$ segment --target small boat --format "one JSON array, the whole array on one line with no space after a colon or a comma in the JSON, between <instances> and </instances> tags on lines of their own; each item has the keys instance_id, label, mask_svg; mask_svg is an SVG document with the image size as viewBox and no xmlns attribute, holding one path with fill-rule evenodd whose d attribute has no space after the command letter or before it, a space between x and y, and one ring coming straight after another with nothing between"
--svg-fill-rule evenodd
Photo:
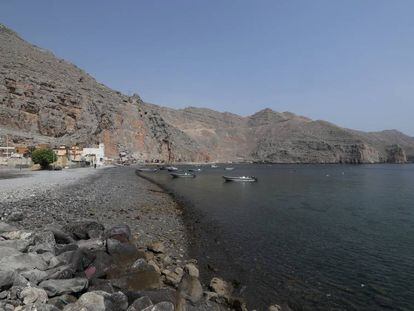
<instances>
[{"instance_id":1,"label":"small boat","mask_svg":"<svg viewBox=\"0 0 414 311\"><path fill-rule=\"evenodd\" d=\"M227 171L231 171L235 169L234 167L225 167L226 172Z\"/></svg>"},{"instance_id":2,"label":"small boat","mask_svg":"<svg viewBox=\"0 0 414 311\"><path fill-rule=\"evenodd\" d=\"M257 178L253 176L223 176L226 182L257 182Z\"/></svg>"},{"instance_id":3,"label":"small boat","mask_svg":"<svg viewBox=\"0 0 414 311\"><path fill-rule=\"evenodd\" d=\"M137 168L136 171L139 172L156 172L159 170L155 168Z\"/></svg>"},{"instance_id":4,"label":"small boat","mask_svg":"<svg viewBox=\"0 0 414 311\"><path fill-rule=\"evenodd\" d=\"M178 171L178 168L171 166L167 166L166 168L169 172Z\"/></svg>"},{"instance_id":5,"label":"small boat","mask_svg":"<svg viewBox=\"0 0 414 311\"><path fill-rule=\"evenodd\" d=\"M200 168L196 168L192 169L188 169L189 172L200 172L203 170Z\"/></svg>"},{"instance_id":6,"label":"small boat","mask_svg":"<svg viewBox=\"0 0 414 311\"><path fill-rule=\"evenodd\" d=\"M220 166L215 165L214 163L212 166L211 164L211 168L218 168Z\"/></svg>"},{"instance_id":7,"label":"small boat","mask_svg":"<svg viewBox=\"0 0 414 311\"><path fill-rule=\"evenodd\" d=\"M187 172L179 172L175 173L171 173L170 175L174 178L195 178L196 176L197 175Z\"/></svg>"}]
</instances>

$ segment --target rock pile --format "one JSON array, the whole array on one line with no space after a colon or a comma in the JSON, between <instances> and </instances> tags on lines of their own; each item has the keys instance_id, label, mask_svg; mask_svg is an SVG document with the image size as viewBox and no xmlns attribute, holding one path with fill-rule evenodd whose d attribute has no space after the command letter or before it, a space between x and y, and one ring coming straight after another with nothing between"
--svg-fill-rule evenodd
<instances>
[{"instance_id":1,"label":"rock pile","mask_svg":"<svg viewBox=\"0 0 414 311\"><path fill-rule=\"evenodd\" d=\"M0 222L0 310L77 311L116 311L219 310L247 310L242 300L232 297L232 286L219 278L213 279L208 290L204 290L199 278L199 272L195 260L185 261L166 255L164 245L158 242L144 247L138 246L128 225L118 225L107 229L101 224L93 220L84 220L70 223L64 226L50 225L38 231L20 230L8 224Z\"/></svg>"}]
</instances>

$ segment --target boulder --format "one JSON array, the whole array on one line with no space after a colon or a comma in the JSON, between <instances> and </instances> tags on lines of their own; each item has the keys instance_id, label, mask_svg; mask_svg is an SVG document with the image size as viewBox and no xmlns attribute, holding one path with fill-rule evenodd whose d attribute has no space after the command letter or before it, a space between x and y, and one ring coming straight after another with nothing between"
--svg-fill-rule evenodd
<instances>
[{"instance_id":1,"label":"boulder","mask_svg":"<svg viewBox=\"0 0 414 311\"><path fill-rule=\"evenodd\" d=\"M44 271L37 269L32 269L30 270L21 272L20 275L21 275L30 282L35 284L39 284L42 281L46 279L49 275L50 274L46 271Z\"/></svg>"},{"instance_id":2,"label":"boulder","mask_svg":"<svg viewBox=\"0 0 414 311\"><path fill-rule=\"evenodd\" d=\"M104 235L106 239L114 239L119 241L122 243L126 243L132 241L132 236L130 228L128 225L118 225L113 227L106 231Z\"/></svg>"},{"instance_id":3,"label":"boulder","mask_svg":"<svg viewBox=\"0 0 414 311\"><path fill-rule=\"evenodd\" d=\"M39 303L46 303L48 299L48 296L45 290L41 288L33 287L29 287L25 288L20 292L19 297L23 302L26 306L28 304Z\"/></svg>"},{"instance_id":4,"label":"boulder","mask_svg":"<svg viewBox=\"0 0 414 311\"><path fill-rule=\"evenodd\" d=\"M18 271L18 272L32 269L36 269L44 271L48 268L47 264L40 255L33 253L25 253L23 254L15 255L7 257L2 258L0 261L0 266L2 270L7 270Z\"/></svg>"},{"instance_id":5,"label":"boulder","mask_svg":"<svg viewBox=\"0 0 414 311\"><path fill-rule=\"evenodd\" d=\"M39 287L44 288L47 293L49 297L66 294L77 293L82 291L87 288L88 284L88 280L84 278L75 278L71 279L48 280L40 282Z\"/></svg>"},{"instance_id":6,"label":"boulder","mask_svg":"<svg viewBox=\"0 0 414 311\"><path fill-rule=\"evenodd\" d=\"M106 240L107 251L110 255L119 257L124 258L128 258L132 261L135 261L138 257L138 250L134 244L130 243L122 243L118 240L110 238Z\"/></svg>"},{"instance_id":7,"label":"boulder","mask_svg":"<svg viewBox=\"0 0 414 311\"><path fill-rule=\"evenodd\" d=\"M6 301L0 301L0 310L5 311L14 311L15 309L15 307L11 304Z\"/></svg>"},{"instance_id":8,"label":"boulder","mask_svg":"<svg viewBox=\"0 0 414 311\"><path fill-rule=\"evenodd\" d=\"M32 241L28 239L20 240L21 239L18 239L14 240L6 240L0 241L0 248L3 247L7 247L14 248L17 250L21 252L26 252L28 248L32 243Z\"/></svg>"},{"instance_id":9,"label":"boulder","mask_svg":"<svg viewBox=\"0 0 414 311\"><path fill-rule=\"evenodd\" d=\"M153 304L151 300L146 296L144 296L137 299L131 304L127 310L128 311L141 311L147 308L149 308L153 306Z\"/></svg>"},{"instance_id":10,"label":"boulder","mask_svg":"<svg viewBox=\"0 0 414 311\"><path fill-rule=\"evenodd\" d=\"M211 280L210 285L210 287L214 292L218 294L218 296L225 297L230 297L232 293L233 289L233 288L229 283L219 278L215 277Z\"/></svg>"},{"instance_id":11,"label":"boulder","mask_svg":"<svg viewBox=\"0 0 414 311\"><path fill-rule=\"evenodd\" d=\"M170 302L160 302L153 306L150 310L153 311L174 311L175 309L174 304L173 304Z\"/></svg>"},{"instance_id":12,"label":"boulder","mask_svg":"<svg viewBox=\"0 0 414 311\"><path fill-rule=\"evenodd\" d=\"M14 311L60 311L56 307L50 304L36 303L34 304L30 304L23 306L19 306L14 309Z\"/></svg>"},{"instance_id":13,"label":"boulder","mask_svg":"<svg viewBox=\"0 0 414 311\"><path fill-rule=\"evenodd\" d=\"M147 248L154 253L164 253L165 251L165 247L163 243L161 242L157 242L150 244Z\"/></svg>"},{"instance_id":14,"label":"boulder","mask_svg":"<svg viewBox=\"0 0 414 311\"><path fill-rule=\"evenodd\" d=\"M72 278L76 271L75 270L71 265L63 265L55 268L50 269L46 271L48 275L47 275L46 279L68 279Z\"/></svg>"},{"instance_id":15,"label":"boulder","mask_svg":"<svg viewBox=\"0 0 414 311\"><path fill-rule=\"evenodd\" d=\"M133 264L131 268L137 271L156 271L156 270L153 265L148 264L146 260L143 258L138 258Z\"/></svg>"},{"instance_id":16,"label":"boulder","mask_svg":"<svg viewBox=\"0 0 414 311\"><path fill-rule=\"evenodd\" d=\"M64 226L63 230L68 233L75 237L75 239L81 240L82 239L88 239L91 237L88 232L104 231L104 228L105 229L103 225L94 220L84 220L80 221L76 221L71 223Z\"/></svg>"},{"instance_id":17,"label":"boulder","mask_svg":"<svg viewBox=\"0 0 414 311\"><path fill-rule=\"evenodd\" d=\"M162 272L162 273L165 277L165 279L166 283L173 286L177 286L181 281L184 274L184 272L182 268L178 267L173 271L169 271L171 270L165 269Z\"/></svg>"},{"instance_id":18,"label":"boulder","mask_svg":"<svg viewBox=\"0 0 414 311\"><path fill-rule=\"evenodd\" d=\"M27 240L32 238L34 234L32 233L34 232L23 230L17 230L13 231L5 232L1 233L1 236L7 240Z\"/></svg>"},{"instance_id":19,"label":"boulder","mask_svg":"<svg viewBox=\"0 0 414 311\"><path fill-rule=\"evenodd\" d=\"M37 285L32 283L20 274L18 273L16 273L13 282L13 287L20 287L24 288L30 286L34 286Z\"/></svg>"},{"instance_id":20,"label":"boulder","mask_svg":"<svg viewBox=\"0 0 414 311\"><path fill-rule=\"evenodd\" d=\"M186 274L183 278L179 286L179 291L184 298L190 301L194 304L198 302L202 298L203 294L203 289L201 284L198 278L190 275Z\"/></svg>"},{"instance_id":21,"label":"boulder","mask_svg":"<svg viewBox=\"0 0 414 311\"><path fill-rule=\"evenodd\" d=\"M108 293L113 293L116 291L115 290L110 281L110 280L105 279L93 278L89 281L88 291L104 291Z\"/></svg>"},{"instance_id":22,"label":"boulder","mask_svg":"<svg viewBox=\"0 0 414 311\"><path fill-rule=\"evenodd\" d=\"M74 251L67 256L65 260L66 260L67 264L71 266L75 271L82 272L88 267L91 265L95 258L94 252L83 249L79 249L75 251Z\"/></svg>"},{"instance_id":23,"label":"boulder","mask_svg":"<svg viewBox=\"0 0 414 311\"><path fill-rule=\"evenodd\" d=\"M198 268L192 263L188 263L190 264L186 264L184 269L186 273L193 277L199 278L199 272Z\"/></svg>"},{"instance_id":24,"label":"boulder","mask_svg":"<svg viewBox=\"0 0 414 311\"><path fill-rule=\"evenodd\" d=\"M67 294L65 294L63 295L54 297L49 299L48 303L54 306L60 310L61 310L67 305L71 303L73 303L77 301L77 299L75 296Z\"/></svg>"},{"instance_id":25,"label":"boulder","mask_svg":"<svg viewBox=\"0 0 414 311\"><path fill-rule=\"evenodd\" d=\"M36 234L35 233L34 240L34 245L29 248L30 253L31 252L42 253L48 252L54 254L55 254L55 250L56 242L54 236L54 234L50 231L44 231Z\"/></svg>"},{"instance_id":26,"label":"boulder","mask_svg":"<svg viewBox=\"0 0 414 311\"><path fill-rule=\"evenodd\" d=\"M87 269L90 269L92 266L95 270L95 273L90 277L102 277L106 276L106 275L111 268L112 263L113 265L113 260L111 256L109 256L106 252L102 251L100 251L95 253L95 259L93 262Z\"/></svg>"},{"instance_id":27,"label":"boulder","mask_svg":"<svg viewBox=\"0 0 414 311\"><path fill-rule=\"evenodd\" d=\"M61 227L54 225L50 225L45 227L45 230L52 232L54 236L56 243L61 244L68 244L75 243L75 241L71 235L63 231Z\"/></svg>"},{"instance_id":28,"label":"boulder","mask_svg":"<svg viewBox=\"0 0 414 311\"><path fill-rule=\"evenodd\" d=\"M60 244L56 245L55 250L55 255L59 256L60 255L66 252L72 251L76 251L79 248L75 241L74 243L68 244Z\"/></svg>"},{"instance_id":29,"label":"boulder","mask_svg":"<svg viewBox=\"0 0 414 311\"><path fill-rule=\"evenodd\" d=\"M160 275L156 272L152 270L148 271L137 271L131 270L125 272L120 276L116 278L111 278L110 281L113 286L122 290L127 291L136 291L145 290L156 289L160 288L161 284L160 279Z\"/></svg>"},{"instance_id":30,"label":"boulder","mask_svg":"<svg viewBox=\"0 0 414 311\"><path fill-rule=\"evenodd\" d=\"M52 259L55 259L56 258L54 254L50 252L42 252L44 253L40 253L40 254L44 261L50 265L50 261L51 263Z\"/></svg>"},{"instance_id":31,"label":"boulder","mask_svg":"<svg viewBox=\"0 0 414 311\"><path fill-rule=\"evenodd\" d=\"M62 310L67 311L78 311L82 310L93 311L122 311L127 310L128 306L128 301L126 296L121 292L117 292L112 294L102 291L92 291L84 294L74 303L68 305Z\"/></svg>"},{"instance_id":32,"label":"boulder","mask_svg":"<svg viewBox=\"0 0 414 311\"><path fill-rule=\"evenodd\" d=\"M11 247L0 247L0 260L5 257L9 257L11 256L23 254L15 248Z\"/></svg>"},{"instance_id":33,"label":"boulder","mask_svg":"<svg viewBox=\"0 0 414 311\"><path fill-rule=\"evenodd\" d=\"M9 291L5 290L3 291L1 291L0 294L0 300L6 299L9 295Z\"/></svg>"},{"instance_id":34,"label":"boulder","mask_svg":"<svg viewBox=\"0 0 414 311\"><path fill-rule=\"evenodd\" d=\"M95 239L84 240L80 240L77 242L78 248L88 251L102 251L106 250L106 246L105 241L99 238L93 238Z\"/></svg>"},{"instance_id":35,"label":"boulder","mask_svg":"<svg viewBox=\"0 0 414 311\"><path fill-rule=\"evenodd\" d=\"M11 270L7 271L0 271L0 289L7 288L11 287L14 281L15 276L15 272Z\"/></svg>"},{"instance_id":36,"label":"boulder","mask_svg":"<svg viewBox=\"0 0 414 311\"><path fill-rule=\"evenodd\" d=\"M169 288L165 288L163 289L154 290L136 291L132 291L126 292L127 296L128 296L128 300L131 304L137 299L146 296L151 300L153 304L156 304L160 302L167 301L172 302L170 303L176 304L178 295L177 291L173 289Z\"/></svg>"}]
</instances>

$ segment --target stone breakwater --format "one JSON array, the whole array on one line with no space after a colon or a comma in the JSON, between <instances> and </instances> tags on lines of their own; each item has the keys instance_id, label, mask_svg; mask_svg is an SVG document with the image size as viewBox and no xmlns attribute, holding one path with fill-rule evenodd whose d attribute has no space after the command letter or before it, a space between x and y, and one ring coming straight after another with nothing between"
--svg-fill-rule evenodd
<instances>
[{"instance_id":1,"label":"stone breakwater","mask_svg":"<svg viewBox=\"0 0 414 311\"><path fill-rule=\"evenodd\" d=\"M135 239L128 225L118 225L107 228L93 220L82 220L70 223L64 226L50 225L38 230L31 231L17 228L4 222L0 222L0 310L36 310L93 311L104 310L108 311L171 310L247 310L243 301L232 296L232 285L218 278L213 278L209 286L204 288L199 280L199 273L196 260L177 260L168 254L162 241L143 246Z\"/></svg>"}]
</instances>

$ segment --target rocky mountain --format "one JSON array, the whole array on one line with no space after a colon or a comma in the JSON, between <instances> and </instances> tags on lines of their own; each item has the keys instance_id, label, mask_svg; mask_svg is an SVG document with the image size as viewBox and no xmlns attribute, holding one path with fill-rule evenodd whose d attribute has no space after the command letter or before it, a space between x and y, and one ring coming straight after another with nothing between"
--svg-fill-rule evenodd
<instances>
[{"instance_id":1,"label":"rocky mountain","mask_svg":"<svg viewBox=\"0 0 414 311\"><path fill-rule=\"evenodd\" d=\"M193 107L177 110L160 107L153 105L153 109L159 113L168 123L181 130L200 144L206 147L216 160L220 161L237 160L284 163L377 163L382 162L403 163L414 156L414 139L395 130L371 133L360 132L339 127L325 121L316 121L288 112L279 113L267 108L251 116L243 117L228 113L221 113L207 109Z\"/></svg>"},{"instance_id":2,"label":"rocky mountain","mask_svg":"<svg viewBox=\"0 0 414 311\"><path fill-rule=\"evenodd\" d=\"M4 141L6 134L14 144L32 144L43 143L72 145L76 143L82 145L95 144L101 141L105 143L108 156L115 157L123 150L139 160L186 161L255 161L289 163L376 163L380 162L401 163L414 158L414 139L397 131L388 131L368 133L346 129L324 121L316 121L287 112L280 113L267 109L258 112L252 116L244 117L229 113L221 113L213 110L193 107L177 110L144 103L138 95L129 97L102 85L84 71L44 50L28 43L11 30L0 24L0 138Z\"/></svg>"},{"instance_id":3,"label":"rocky mountain","mask_svg":"<svg viewBox=\"0 0 414 311\"><path fill-rule=\"evenodd\" d=\"M205 161L206 155L198 144L178 129L167 124L157 113L153 111L137 96L128 97L101 84L82 70L44 50L26 42L10 29L0 24L0 136L8 135L15 144L22 142L27 144L46 143L71 145L77 143L81 145L93 144L103 141L109 156L117 156L120 151L126 151L135 157L141 159L179 160L188 161Z\"/></svg>"}]
</instances>

